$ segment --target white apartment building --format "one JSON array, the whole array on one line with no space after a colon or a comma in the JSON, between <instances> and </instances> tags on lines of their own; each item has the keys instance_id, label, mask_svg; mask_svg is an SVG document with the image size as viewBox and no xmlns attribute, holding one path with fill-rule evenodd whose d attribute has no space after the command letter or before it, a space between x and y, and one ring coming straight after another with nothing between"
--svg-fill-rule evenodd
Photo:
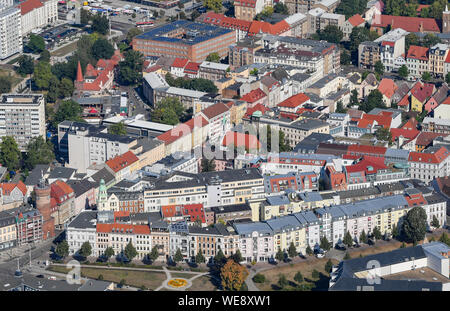
<instances>
[{"instance_id":1,"label":"white apartment building","mask_svg":"<svg viewBox=\"0 0 450 311\"><path fill-rule=\"evenodd\" d=\"M25 35L31 32L35 29L41 28L49 24L55 23L58 19L57 0L28 0L19 4L17 8L20 8L21 19L21 23L22 35Z\"/></svg>"},{"instance_id":2,"label":"white apartment building","mask_svg":"<svg viewBox=\"0 0 450 311\"><path fill-rule=\"evenodd\" d=\"M73 168L78 170L78 172L84 173L87 171L88 167L94 164L101 164L119 155L126 153L133 146L137 143L136 139L128 136L121 136L98 132L91 133L87 126L75 128L70 132L68 134L68 167Z\"/></svg>"},{"instance_id":3,"label":"white apartment building","mask_svg":"<svg viewBox=\"0 0 450 311\"><path fill-rule=\"evenodd\" d=\"M405 52L405 37L410 33L400 28L392 30L380 37L373 41L381 45L380 51L381 61L384 65L385 71L390 72L398 69L402 64L407 65L403 55Z\"/></svg>"},{"instance_id":4,"label":"white apartment building","mask_svg":"<svg viewBox=\"0 0 450 311\"><path fill-rule=\"evenodd\" d=\"M0 137L7 136L13 136L17 143L21 151L26 151L26 147L31 138L41 136L45 139L46 130L45 119L45 107L44 96L41 94L3 94L1 98L0 107Z\"/></svg>"},{"instance_id":5,"label":"white apartment building","mask_svg":"<svg viewBox=\"0 0 450 311\"><path fill-rule=\"evenodd\" d=\"M433 194L424 196L425 200L427 201L427 205L423 206L425 210L427 217L427 222L429 226L435 217L439 221L439 225L442 226L445 224L446 220L447 201L441 194L435 193L431 193Z\"/></svg>"},{"instance_id":6,"label":"white apartment building","mask_svg":"<svg viewBox=\"0 0 450 311\"><path fill-rule=\"evenodd\" d=\"M436 147L428 148L424 153L418 152L410 152L408 161L410 165L410 169L409 170L411 178L415 178L426 182L430 182L432 180L437 177L444 177L450 175L450 152L444 147Z\"/></svg>"},{"instance_id":7,"label":"white apartment building","mask_svg":"<svg viewBox=\"0 0 450 311\"><path fill-rule=\"evenodd\" d=\"M0 59L5 59L17 53L22 52L23 48L22 42L21 21L20 9L13 6L12 0L8 1L9 0L0 2Z\"/></svg>"}]
</instances>

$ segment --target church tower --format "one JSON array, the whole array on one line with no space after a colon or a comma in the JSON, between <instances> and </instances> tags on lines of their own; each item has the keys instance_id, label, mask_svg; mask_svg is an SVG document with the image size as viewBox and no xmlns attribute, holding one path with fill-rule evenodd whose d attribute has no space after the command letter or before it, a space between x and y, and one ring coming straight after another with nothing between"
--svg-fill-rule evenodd
<instances>
[{"instance_id":1,"label":"church tower","mask_svg":"<svg viewBox=\"0 0 450 311\"><path fill-rule=\"evenodd\" d=\"M446 4L445 11L443 12L442 19L442 33L449 33L450 31L450 10L449 12L448 7Z\"/></svg>"}]
</instances>

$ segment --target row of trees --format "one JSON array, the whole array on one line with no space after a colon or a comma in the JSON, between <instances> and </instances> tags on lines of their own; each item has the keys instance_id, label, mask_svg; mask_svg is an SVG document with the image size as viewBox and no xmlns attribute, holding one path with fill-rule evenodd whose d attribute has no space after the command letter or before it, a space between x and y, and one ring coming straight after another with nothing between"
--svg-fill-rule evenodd
<instances>
[{"instance_id":1,"label":"row of trees","mask_svg":"<svg viewBox=\"0 0 450 311\"><path fill-rule=\"evenodd\" d=\"M210 93L216 93L219 91L213 81L202 78L197 78L191 79L179 77L175 78L168 72L165 77L166 81L170 86L193 90Z\"/></svg>"},{"instance_id":2,"label":"row of trees","mask_svg":"<svg viewBox=\"0 0 450 311\"><path fill-rule=\"evenodd\" d=\"M181 102L180 102L178 98L171 97L167 97L156 104L156 106L152 114L152 121L154 122L171 125L176 125L180 123L180 122L184 122L188 120L192 117L192 108L186 111Z\"/></svg>"},{"instance_id":3,"label":"row of trees","mask_svg":"<svg viewBox=\"0 0 450 311\"><path fill-rule=\"evenodd\" d=\"M53 144L49 141L45 141L42 136L32 138L26 148L26 154L23 156L13 136L3 136L0 146L0 161L3 167L7 167L9 171L15 171L22 168L29 170L33 169L38 164L50 164L55 158L53 150Z\"/></svg>"}]
</instances>

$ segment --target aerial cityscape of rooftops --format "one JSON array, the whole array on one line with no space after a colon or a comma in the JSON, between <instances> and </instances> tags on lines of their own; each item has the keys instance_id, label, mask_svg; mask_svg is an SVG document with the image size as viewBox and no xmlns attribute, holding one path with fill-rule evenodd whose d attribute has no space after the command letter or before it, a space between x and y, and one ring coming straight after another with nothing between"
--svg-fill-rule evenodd
<instances>
[{"instance_id":1,"label":"aerial cityscape of rooftops","mask_svg":"<svg viewBox=\"0 0 450 311\"><path fill-rule=\"evenodd\" d=\"M178 292L213 291L267 292L272 291L450 291L450 12L448 0L59 0L1 0L0 9L0 291L174 291Z\"/></svg>"}]
</instances>

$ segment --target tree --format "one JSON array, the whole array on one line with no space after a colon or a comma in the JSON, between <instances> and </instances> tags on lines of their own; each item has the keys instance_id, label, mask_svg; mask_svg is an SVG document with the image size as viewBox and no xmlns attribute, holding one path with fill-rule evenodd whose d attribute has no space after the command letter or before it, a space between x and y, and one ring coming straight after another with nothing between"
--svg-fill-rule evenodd
<instances>
[{"instance_id":1,"label":"tree","mask_svg":"<svg viewBox=\"0 0 450 311\"><path fill-rule=\"evenodd\" d=\"M136 27L132 28L127 32L126 40L127 44L131 44L134 37L143 33L144 32L140 29Z\"/></svg>"},{"instance_id":2,"label":"tree","mask_svg":"<svg viewBox=\"0 0 450 311\"><path fill-rule=\"evenodd\" d=\"M124 251L124 255L126 256L129 261L131 261L136 257L138 253L136 249L130 241L126 246Z\"/></svg>"},{"instance_id":3,"label":"tree","mask_svg":"<svg viewBox=\"0 0 450 311\"><path fill-rule=\"evenodd\" d=\"M144 60L143 59L143 54L138 51L133 50L129 50L124 53L124 60L119 63L119 72L118 79L121 84L126 85L131 85L139 83L142 78L142 69Z\"/></svg>"},{"instance_id":4,"label":"tree","mask_svg":"<svg viewBox=\"0 0 450 311\"><path fill-rule=\"evenodd\" d=\"M390 143L392 143L392 134L389 129L382 127L380 128L378 128L375 133L377 139L382 141L386 141Z\"/></svg>"},{"instance_id":5,"label":"tree","mask_svg":"<svg viewBox=\"0 0 450 311\"><path fill-rule=\"evenodd\" d=\"M284 252L280 249L282 248L278 248L278 250L275 256L275 257L278 261L282 261L284 258Z\"/></svg>"},{"instance_id":6,"label":"tree","mask_svg":"<svg viewBox=\"0 0 450 311\"><path fill-rule=\"evenodd\" d=\"M430 81L431 79L431 74L428 72L424 72L422 75L422 80L425 81Z\"/></svg>"},{"instance_id":7,"label":"tree","mask_svg":"<svg viewBox=\"0 0 450 311\"><path fill-rule=\"evenodd\" d=\"M178 98L168 97L157 103L152 115L152 121L154 122L171 125L175 125L179 123L181 118L184 113L184 108Z\"/></svg>"},{"instance_id":8,"label":"tree","mask_svg":"<svg viewBox=\"0 0 450 311\"><path fill-rule=\"evenodd\" d=\"M351 54L346 49L342 49L342 50L340 58L340 64L343 65L350 65L351 63Z\"/></svg>"},{"instance_id":9,"label":"tree","mask_svg":"<svg viewBox=\"0 0 450 311\"><path fill-rule=\"evenodd\" d=\"M450 72L446 74L445 79L446 83L449 84L450 84Z\"/></svg>"},{"instance_id":10,"label":"tree","mask_svg":"<svg viewBox=\"0 0 450 311\"><path fill-rule=\"evenodd\" d=\"M339 4L336 9L336 13L345 15L346 20L347 19L352 16L356 14L363 14L366 8L367 2L367 0L344 0L339 3Z\"/></svg>"},{"instance_id":11,"label":"tree","mask_svg":"<svg viewBox=\"0 0 450 311\"><path fill-rule=\"evenodd\" d=\"M304 280L304 278L301 272L299 270L294 276L294 281L296 281L298 283L302 283Z\"/></svg>"},{"instance_id":12,"label":"tree","mask_svg":"<svg viewBox=\"0 0 450 311\"><path fill-rule=\"evenodd\" d=\"M278 283L278 286L282 289L288 285L288 282L286 276L284 274L280 274L278 280L277 285Z\"/></svg>"},{"instance_id":13,"label":"tree","mask_svg":"<svg viewBox=\"0 0 450 311\"><path fill-rule=\"evenodd\" d=\"M272 130L271 128L268 124L266 128L267 132L265 133L267 133L266 137L259 137L260 141L264 144L264 141L267 148L267 151L273 152L277 151L281 152L290 151L291 149L287 142L285 140L285 134L281 130L277 131L279 132L279 140L278 138L279 143L278 150L272 147Z\"/></svg>"},{"instance_id":14,"label":"tree","mask_svg":"<svg viewBox=\"0 0 450 311\"><path fill-rule=\"evenodd\" d=\"M419 45L419 40L418 36L414 33L409 33L405 38L405 51L409 50L410 46L413 45Z\"/></svg>"},{"instance_id":15,"label":"tree","mask_svg":"<svg viewBox=\"0 0 450 311\"><path fill-rule=\"evenodd\" d=\"M317 279L320 277L320 274L318 270L314 269L312 272L312 278Z\"/></svg>"},{"instance_id":16,"label":"tree","mask_svg":"<svg viewBox=\"0 0 450 311\"><path fill-rule=\"evenodd\" d=\"M250 75L257 76L258 76L258 72L259 72L257 68L253 68L250 72Z\"/></svg>"},{"instance_id":17,"label":"tree","mask_svg":"<svg viewBox=\"0 0 450 311\"><path fill-rule=\"evenodd\" d=\"M262 274L258 273L253 277L253 281L256 283L264 283L265 281L265 276Z\"/></svg>"},{"instance_id":18,"label":"tree","mask_svg":"<svg viewBox=\"0 0 450 311\"><path fill-rule=\"evenodd\" d=\"M346 252L344 257L343 260L347 260L351 259L351 257L349 253L347 252Z\"/></svg>"},{"instance_id":19,"label":"tree","mask_svg":"<svg viewBox=\"0 0 450 311\"><path fill-rule=\"evenodd\" d=\"M119 123L112 124L108 129L108 131L110 134L117 135L122 135L122 136L127 134L126 128L124 123L123 122L119 122Z\"/></svg>"},{"instance_id":20,"label":"tree","mask_svg":"<svg viewBox=\"0 0 450 311\"><path fill-rule=\"evenodd\" d=\"M92 15L89 10L88 10L81 8L80 11L80 24L85 25L87 25L92 18Z\"/></svg>"},{"instance_id":21,"label":"tree","mask_svg":"<svg viewBox=\"0 0 450 311\"><path fill-rule=\"evenodd\" d=\"M358 106L359 104L358 93L359 92L355 89L351 91L350 102L350 106Z\"/></svg>"},{"instance_id":22,"label":"tree","mask_svg":"<svg viewBox=\"0 0 450 311\"><path fill-rule=\"evenodd\" d=\"M343 38L343 32L337 26L333 25L327 25L323 30L319 30L317 31L318 39L320 40L324 40L331 43L335 43L338 44Z\"/></svg>"},{"instance_id":23,"label":"tree","mask_svg":"<svg viewBox=\"0 0 450 311\"><path fill-rule=\"evenodd\" d=\"M439 239L439 241L448 245L449 247L450 245L450 239L447 234L448 233L443 232Z\"/></svg>"},{"instance_id":24,"label":"tree","mask_svg":"<svg viewBox=\"0 0 450 311\"><path fill-rule=\"evenodd\" d=\"M365 101L363 101L359 107L359 110L362 110L367 113L371 111L372 109L377 108L386 108L386 107L383 101L383 96L381 92L377 89L375 89L371 91L371 92L367 97Z\"/></svg>"},{"instance_id":25,"label":"tree","mask_svg":"<svg viewBox=\"0 0 450 311\"><path fill-rule=\"evenodd\" d=\"M352 236L351 236L349 231L347 231L344 237L343 242L346 246L351 247L353 244L353 240Z\"/></svg>"},{"instance_id":26,"label":"tree","mask_svg":"<svg viewBox=\"0 0 450 311\"><path fill-rule=\"evenodd\" d=\"M123 287L126 283L125 279L121 279L119 283L119 287Z\"/></svg>"},{"instance_id":27,"label":"tree","mask_svg":"<svg viewBox=\"0 0 450 311\"><path fill-rule=\"evenodd\" d=\"M211 53L207 56L206 61L211 62L219 63L220 61L220 56L217 52L213 52Z\"/></svg>"},{"instance_id":28,"label":"tree","mask_svg":"<svg viewBox=\"0 0 450 311\"><path fill-rule=\"evenodd\" d=\"M365 231L366 230L363 230L360 235L359 239L360 243L367 243L368 239L366 234Z\"/></svg>"},{"instance_id":29,"label":"tree","mask_svg":"<svg viewBox=\"0 0 450 311\"><path fill-rule=\"evenodd\" d=\"M220 272L221 282L223 289L229 291L236 291L240 290L246 279L249 273L245 267L237 263L233 260L228 260L225 265L221 268Z\"/></svg>"},{"instance_id":30,"label":"tree","mask_svg":"<svg viewBox=\"0 0 450 311\"><path fill-rule=\"evenodd\" d=\"M37 137L33 137L29 142L26 149L26 154L25 165L30 171L38 164L50 164L55 158L53 149L53 145L50 141L46 141L41 135Z\"/></svg>"},{"instance_id":31,"label":"tree","mask_svg":"<svg viewBox=\"0 0 450 311\"><path fill-rule=\"evenodd\" d=\"M435 215L434 214L431 222L431 225L436 228L439 228L440 226L440 225L439 221Z\"/></svg>"},{"instance_id":32,"label":"tree","mask_svg":"<svg viewBox=\"0 0 450 311\"><path fill-rule=\"evenodd\" d=\"M74 91L74 86L73 81L67 78L62 78L59 84L59 88L58 90L59 92L58 97L63 99L64 98L68 98L72 96Z\"/></svg>"},{"instance_id":33,"label":"tree","mask_svg":"<svg viewBox=\"0 0 450 311\"><path fill-rule=\"evenodd\" d=\"M27 45L27 46L34 54L38 54L45 50L45 43L44 39L40 36L38 35L30 34L29 41Z\"/></svg>"},{"instance_id":34,"label":"tree","mask_svg":"<svg viewBox=\"0 0 450 311\"><path fill-rule=\"evenodd\" d=\"M83 243L79 251L79 255L83 257L84 258L86 258L90 256L92 252L92 247L88 241L87 241Z\"/></svg>"},{"instance_id":35,"label":"tree","mask_svg":"<svg viewBox=\"0 0 450 311\"><path fill-rule=\"evenodd\" d=\"M405 242L402 242L401 246L400 244L400 248L405 248L406 246Z\"/></svg>"},{"instance_id":36,"label":"tree","mask_svg":"<svg viewBox=\"0 0 450 311\"><path fill-rule=\"evenodd\" d=\"M375 226L372 232L373 236L376 240L378 240L382 238L382 235L380 229L379 230L378 226Z\"/></svg>"},{"instance_id":37,"label":"tree","mask_svg":"<svg viewBox=\"0 0 450 311\"><path fill-rule=\"evenodd\" d=\"M0 158L2 166L7 167L9 171L14 171L20 168L21 157L21 153L15 140L13 136L4 136L0 145Z\"/></svg>"},{"instance_id":38,"label":"tree","mask_svg":"<svg viewBox=\"0 0 450 311\"><path fill-rule=\"evenodd\" d=\"M283 3L281 2L277 2L274 7L274 12L280 14L285 15L289 15L289 11L287 6Z\"/></svg>"},{"instance_id":39,"label":"tree","mask_svg":"<svg viewBox=\"0 0 450 311\"><path fill-rule=\"evenodd\" d=\"M67 240L63 240L62 242L58 243L58 244L55 251L56 255L60 257L60 258L64 258L69 255L69 246Z\"/></svg>"},{"instance_id":40,"label":"tree","mask_svg":"<svg viewBox=\"0 0 450 311\"><path fill-rule=\"evenodd\" d=\"M214 262L219 265L222 265L224 263L226 259L224 254L222 250L223 249L219 249L219 250L214 258Z\"/></svg>"},{"instance_id":41,"label":"tree","mask_svg":"<svg viewBox=\"0 0 450 311\"><path fill-rule=\"evenodd\" d=\"M50 62L51 56L50 52L47 50L43 50L40 54L39 61L48 62Z\"/></svg>"},{"instance_id":42,"label":"tree","mask_svg":"<svg viewBox=\"0 0 450 311\"><path fill-rule=\"evenodd\" d=\"M68 101L64 101L59 105L58 109L55 114L53 120L54 127L56 128L59 123L66 120L73 121L84 122L84 121L81 117L82 109L80 105L76 102L72 100L66 100Z\"/></svg>"},{"instance_id":43,"label":"tree","mask_svg":"<svg viewBox=\"0 0 450 311\"><path fill-rule=\"evenodd\" d=\"M235 254L234 254L231 256L234 261L238 263L242 262L243 260L243 258L239 249L238 249Z\"/></svg>"},{"instance_id":44,"label":"tree","mask_svg":"<svg viewBox=\"0 0 450 311\"><path fill-rule=\"evenodd\" d=\"M92 46L92 55L94 56L96 60L103 59L110 59L114 54L114 49L110 42L106 39L102 38L97 39Z\"/></svg>"},{"instance_id":45,"label":"tree","mask_svg":"<svg viewBox=\"0 0 450 311\"><path fill-rule=\"evenodd\" d=\"M50 82L54 76L51 71L51 66L49 63L45 62L40 62L35 66L34 73L34 77L33 79L37 87L40 89L48 90L50 86Z\"/></svg>"},{"instance_id":46,"label":"tree","mask_svg":"<svg viewBox=\"0 0 450 311\"><path fill-rule=\"evenodd\" d=\"M321 248L327 251L331 249L332 245L331 244L325 236L320 239L320 248Z\"/></svg>"},{"instance_id":47,"label":"tree","mask_svg":"<svg viewBox=\"0 0 450 311\"><path fill-rule=\"evenodd\" d=\"M422 44L421 45L426 47L430 47L435 45L439 43L441 43L441 39L434 34L430 33L428 34L426 34L422 40Z\"/></svg>"},{"instance_id":48,"label":"tree","mask_svg":"<svg viewBox=\"0 0 450 311\"><path fill-rule=\"evenodd\" d=\"M206 261L206 260L203 254L201 249L200 248L195 258L195 262L198 264L205 263Z\"/></svg>"},{"instance_id":49,"label":"tree","mask_svg":"<svg viewBox=\"0 0 450 311\"><path fill-rule=\"evenodd\" d=\"M104 278L102 274L99 274L97 278L99 280L103 280Z\"/></svg>"},{"instance_id":50,"label":"tree","mask_svg":"<svg viewBox=\"0 0 450 311\"><path fill-rule=\"evenodd\" d=\"M399 231L399 227L398 229L397 225L394 224L392 227L392 236L394 239L398 239L400 235Z\"/></svg>"},{"instance_id":51,"label":"tree","mask_svg":"<svg viewBox=\"0 0 450 311\"><path fill-rule=\"evenodd\" d=\"M310 246L308 245L306 249L307 250L305 250L307 255L312 255L313 253L313 252Z\"/></svg>"},{"instance_id":52,"label":"tree","mask_svg":"<svg viewBox=\"0 0 450 311\"><path fill-rule=\"evenodd\" d=\"M179 19L184 20L188 19L187 18L186 13L185 15L184 11L180 11L182 12L179 12L178 17L179 15Z\"/></svg>"},{"instance_id":53,"label":"tree","mask_svg":"<svg viewBox=\"0 0 450 311\"><path fill-rule=\"evenodd\" d=\"M346 107L345 109L341 100L340 99L337 103L335 112L338 113L346 113L347 111Z\"/></svg>"},{"instance_id":54,"label":"tree","mask_svg":"<svg viewBox=\"0 0 450 311\"><path fill-rule=\"evenodd\" d=\"M101 14L97 14L92 17L92 22L91 29L95 32L97 32L102 35L107 35L109 31L110 25L109 26L109 21L107 17Z\"/></svg>"},{"instance_id":55,"label":"tree","mask_svg":"<svg viewBox=\"0 0 450 311\"><path fill-rule=\"evenodd\" d=\"M376 73L380 75L381 77L384 73L384 66L381 61L377 61L375 64L374 68L375 72Z\"/></svg>"},{"instance_id":56,"label":"tree","mask_svg":"<svg viewBox=\"0 0 450 311\"><path fill-rule=\"evenodd\" d=\"M288 254L290 258L295 258L297 255L297 251L295 246L293 242L291 242L289 247L288 250Z\"/></svg>"},{"instance_id":57,"label":"tree","mask_svg":"<svg viewBox=\"0 0 450 311\"><path fill-rule=\"evenodd\" d=\"M159 252L157 247L155 246L154 246L148 256L151 260L153 263L159 256Z\"/></svg>"},{"instance_id":58,"label":"tree","mask_svg":"<svg viewBox=\"0 0 450 311\"><path fill-rule=\"evenodd\" d=\"M183 256L180 249L181 248L177 248L177 250L174 256L174 261L177 263L182 261L183 260Z\"/></svg>"},{"instance_id":59,"label":"tree","mask_svg":"<svg viewBox=\"0 0 450 311\"><path fill-rule=\"evenodd\" d=\"M132 13L132 17L133 19L136 18L136 13Z\"/></svg>"},{"instance_id":60,"label":"tree","mask_svg":"<svg viewBox=\"0 0 450 311\"><path fill-rule=\"evenodd\" d=\"M201 162L201 166L202 172L208 172L215 171L215 163L214 159L209 160L206 158L202 158Z\"/></svg>"},{"instance_id":61,"label":"tree","mask_svg":"<svg viewBox=\"0 0 450 311\"><path fill-rule=\"evenodd\" d=\"M203 6L210 10L212 10L216 13L219 13L222 7L222 1L220 0L203 0Z\"/></svg>"},{"instance_id":62,"label":"tree","mask_svg":"<svg viewBox=\"0 0 450 311\"><path fill-rule=\"evenodd\" d=\"M426 233L427 225L427 218L425 210L421 206L416 206L411 209L407 214L403 222L403 226L402 231L404 234L407 242L411 242L416 243L419 241L424 239Z\"/></svg>"},{"instance_id":63,"label":"tree","mask_svg":"<svg viewBox=\"0 0 450 311\"><path fill-rule=\"evenodd\" d=\"M111 247L107 247L104 252L103 255L105 258L107 262L113 255L114 257L114 249Z\"/></svg>"},{"instance_id":64,"label":"tree","mask_svg":"<svg viewBox=\"0 0 450 311\"><path fill-rule=\"evenodd\" d=\"M32 74L34 71L34 59L31 57L27 55L24 55L20 56L18 61L19 67L17 70L18 73L22 75Z\"/></svg>"},{"instance_id":65,"label":"tree","mask_svg":"<svg viewBox=\"0 0 450 311\"><path fill-rule=\"evenodd\" d=\"M404 79L408 77L409 71L408 73L408 69L406 65L402 65L398 70L398 73L400 77L404 78Z\"/></svg>"},{"instance_id":66,"label":"tree","mask_svg":"<svg viewBox=\"0 0 450 311\"><path fill-rule=\"evenodd\" d=\"M0 76L0 93L9 93L11 90L12 85L11 80L9 77L5 76Z\"/></svg>"},{"instance_id":67,"label":"tree","mask_svg":"<svg viewBox=\"0 0 450 311\"><path fill-rule=\"evenodd\" d=\"M326 262L325 267L325 271L329 273L331 273L333 265L330 259Z\"/></svg>"}]
</instances>

